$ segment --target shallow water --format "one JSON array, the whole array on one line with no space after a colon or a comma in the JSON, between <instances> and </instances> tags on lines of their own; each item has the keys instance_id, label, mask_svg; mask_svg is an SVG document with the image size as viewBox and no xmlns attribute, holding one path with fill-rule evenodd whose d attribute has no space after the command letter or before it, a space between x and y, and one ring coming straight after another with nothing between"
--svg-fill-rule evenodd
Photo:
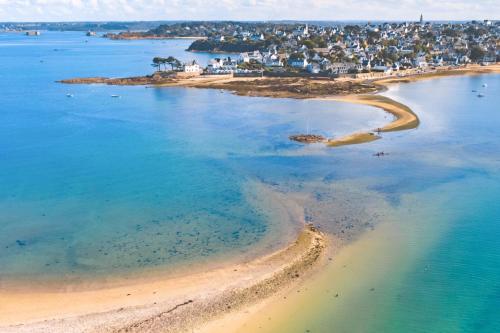
<instances>
[{"instance_id":1,"label":"shallow water","mask_svg":"<svg viewBox=\"0 0 500 333\"><path fill-rule=\"evenodd\" d=\"M136 75L151 72L150 62L153 56L173 54L183 59L197 58L203 64L208 55L184 53L189 41L182 40L125 42L86 37L79 33L45 33L38 39L16 34L0 34L0 86L2 111L0 115L0 278L4 281L63 280L76 282L87 279L137 273L156 268L169 271L193 263L204 263L246 255L254 251L278 247L290 239L277 237L288 233L278 228L287 227L287 216L269 207L269 198L256 189L257 184L276 182L275 174L294 184L304 156L303 146L288 141L288 135L308 129L330 135L346 133L359 127L375 127L383 122L385 115L370 108L338 103L239 97L217 91L175 88L120 87L96 85L64 85L54 82L67 77ZM276 165L292 162L286 171ZM312 152L325 150L321 146L308 148ZM122 98L110 98L115 94Z\"/></svg>"},{"instance_id":2,"label":"shallow water","mask_svg":"<svg viewBox=\"0 0 500 333\"><path fill-rule=\"evenodd\" d=\"M500 172L499 163L500 135L497 129L499 124L500 75L446 78L391 87L388 95L411 106L421 118L421 126L414 131L385 134L384 139L365 146L368 150L389 152L390 156L374 160L368 165L358 166L359 188L364 188L370 198L383 196L385 200L383 223L376 226L334 257L325 270L302 286L285 300L278 301L248 321L241 332L286 332L498 332L500 328L500 248L497 241L500 234ZM471 90L480 89L483 82L488 84L485 99L478 99ZM352 170L337 173L336 183L342 183L352 176ZM366 206L367 199L361 198L357 205ZM327 228L332 224L325 222Z\"/></svg>"},{"instance_id":3,"label":"shallow water","mask_svg":"<svg viewBox=\"0 0 500 333\"><path fill-rule=\"evenodd\" d=\"M499 123L500 81L498 75L445 78L392 87L386 94L410 106L422 120L417 130L384 134L384 139L368 144L331 149L319 145L305 146L288 141L288 135L308 131L336 137L356 130L377 128L391 117L371 107L341 103L239 97L217 91L195 89L59 85L53 81L74 76L121 76L142 74L151 70L149 63L153 56L173 54L183 59L197 58L204 64L208 55L185 53L188 41L149 41L119 42L87 38L78 33L45 33L39 38L0 33L0 280L90 279L144 271L149 268L168 270L184 265L238 257L260 248L271 248L289 224L259 187L292 194L310 194L303 207L306 219L320 225L322 229L354 242L313 282L286 303L250 322L261 331L312 332L496 332L500 330L500 247L496 244L500 229L500 142ZM472 89L485 89L486 98L478 99ZM381 159L372 156L377 150L390 153ZM359 237L359 230L369 230Z\"/></svg>"}]
</instances>

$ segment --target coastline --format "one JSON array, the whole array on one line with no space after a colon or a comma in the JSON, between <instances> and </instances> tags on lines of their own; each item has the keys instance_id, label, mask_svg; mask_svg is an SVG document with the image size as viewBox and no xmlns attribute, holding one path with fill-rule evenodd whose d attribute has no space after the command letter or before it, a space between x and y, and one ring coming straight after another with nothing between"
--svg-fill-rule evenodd
<instances>
[{"instance_id":1,"label":"coastline","mask_svg":"<svg viewBox=\"0 0 500 333\"><path fill-rule=\"evenodd\" d=\"M362 303L355 303L356 308L361 310L362 306L387 278L386 272L390 270L392 264L404 266L405 262L397 261L391 254L404 247L403 242L412 239L396 221L389 221L380 223L374 230L365 232L356 240L344 246L332 255L334 259L325 265L317 272L294 290L281 297L273 297L260 306L255 306L245 311L240 311L222 318L211 323L197 333L213 333L224 332L247 333L261 332L265 333L284 332L338 332L365 332L366 328L358 327L356 323L351 323L361 316L352 310L353 304L356 300L355 295L361 295ZM338 314L332 319L337 321L344 320L359 329L345 330L338 330L327 323L317 321L328 307ZM373 302L368 304L373 307Z\"/></svg>"},{"instance_id":2,"label":"coastline","mask_svg":"<svg viewBox=\"0 0 500 333\"><path fill-rule=\"evenodd\" d=\"M208 37L198 36L174 36L170 37L164 36L137 36L133 35L127 36L123 36L115 35L120 37L113 37L105 36L105 38L112 40L170 40L177 39L198 40L206 40L207 38Z\"/></svg>"},{"instance_id":3,"label":"coastline","mask_svg":"<svg viewBox=\"0 0 500 333\"><path fill-rule=\"evenodd\" d=\"M381 109L395 117L393 121L377 129L352 133L339 138L327 138L320 140L307 140L299 141L305 143L320 142L329 147L337 147L365 143L381 139L380 133L413 129L419 126L420 122L417 115L407 106L384 96L377 94L387 89L389 84L417 82L415 81L461 75L475 75L500 73L500 63L485 66L477 65L449 69L445 68L430 72L406 74L368 79L340 79L335 81L306 78L236 78L231 75L209 76L211 75L186 78L163 77L154 75L148 76L125 78L111 78L99 77L66 79L58 82L66 84L96 84L119 85L144 85L156 87L183 87L225 90L240 96L306 99L318 99L345 102L368 105ZM290 132L291 137L304 135Z\"/></svg>"},{"instance_id":4,"label":"coastline","mask_svg":"<svg viewBox=\"0 0 500 333\"><path fill-rule=\"evenodd\" d=\"M296 240L285 248L247 263L238 264L201 273L175 278L112 288L84 291L0 293L0 328L2 332L67 332L68 327L74 327L72 331L99 332L115 331L142 332L146 329L150 332L177 332L198 327L204 323L229 312L255 303L301 280L310 270L321 262L328 242L325 235L309 224L300 233Z\"/></svg>"},{"instance_id":5,"label":"coastline","mask_svg":"<svg viewBox=\"0 0 500 333\"><path fill-rule=\"evenodd\" d=\"M165 331L164 325L168 325L174 332L182 329L168 321L173 311L178 315L180 308L187 317L178 317L185 321L189 318L198 317L196 322L188 322L194 327L198 327L230 311L236 310L236 320L243 320L247 315L241 309L257 309L277 298L280 290L286 290L287 283L281 284L249 302L236 303L239 305L224 308L227 298L221 298L227 288L235 287L232 283L235 274L246 287L240 296L246 293L257 285L263 287L273 275L267 270L250 270L248 266L256 267L263 262L276 264L277 258L284 258L286 249L250 263L227 267L220 270L212 271L211 275L182 277L176 280L160 281L146 285L136 285L131 293L125 290L131 286L102 290L100 295L93 294L93 299L84 304L92 308L77 314L69 312L45 322L40 322L29 325L5 327L0 326L4 332L38 332L48 328L53 332L64 332L69 327L80 327L91 332L126 331L130 332L147 330L153 332L157 330ZM299 97L291 93L291 98L317 98L370 105L380 108L394 115L396 119L379 130L388 132L414 128L418 125L418 117L405 105L382 96L361 94L355 95L310 97L310 95ZM208 302L206 306L210 309L217 304L214 316L200 318L198 313L191 309L198 304L194 297L186 300L186 296L180 296L181 291L199 292L199 299ZM367 142L378 139L375 135L365 131L327 142L335 146ZM409 82L436 77L447 76L440 73L433 76L429 75L410 79L395 78L375 81L380 85ZM179 83L168 83L157 86L179 86L217 89L208 80L198 86L193 86L191 81ZM9 295L27 306L31 301L32 295L19 299L18 295ZM293 283L300 283L312 270L308 270L296 279L291 278ZM226 79L214 81L218 84L226 82L233 84L242 80ZM450 75L473 74L484 74L485 72L464 71ZM88 292L72 293L65 294L79 297L88 297ZM52 302L53 294L48 294L42 303L46 304ZM0 294L0 303L7 304L9 299ZM71 301L67 300L59 303L57 299L58 306L71 305ZM317 257L315 263L320 263L324 254ZM226 289L220 290L225 281L229 281ZM217 284L209 284L206 279L216 280ZM303 244L301 240L302 234L294 245ZM265 97L283 97L280 91L276 96ZM282 271L273 272L283 277ZM498 65L496 70L486 73L498 73ZM93 330L84 325L94 325ZM31 321L22 320L18 322L26 323ZM255 80L251 78L242 81ZM198 279L208 284L200 283ZM255 284L248 284L251 280ZM96 310L97 304L101 308ZM220 299L224 300L221 306ZM109 302L114 302L112 307ZM310 269L313 265L307 265Z\"/></svg>"},{"instance_id":6,"label":"coastline","mask_svg":"<svg viewBox=\"0 0 500 333\"><path fill-rule=\"evenodd\" d=\"M243 196L249 204L262 212L268 218L267 229L264 235L254 243L231 251L184 261L180 263L171 263L167 265L143 267L136 270L112 271L107 274L91 274L81 277L68 274L63 276L55 275L43 277L23 276L11 278L7 277L0 278L0 298L4 291L21 293L26 292L56 293L65 292L97 291L112 288L157 282L161 279L165 280L174 279L254 261L284 248L293 243L305 226L303 207L301 200L301 196L294 193L284 193L270 185L257 181L249 181L244 184ZM1 324L2 309L0 305L0 322Z\"/></svg>"},{"instance_id":7,"label":"coastline","mask_svg":"<svg viewBox=\"0 0 500 333\"><path fill-rule=\"evenodd\" d=\"M355 133L336 139L331 139L324 142L331 147L337 147L346 145L366 143L377 140L382 138L377 133L407 130L419 127L420 121L416 114L407 106L389 98L381 95L350 95L339 97L325 98L325 100L331 100L372 106L381 109L394 116L394 120L380 128L375 129L371 131Z\"/></svg>"},{"instance_id":8,"label":"coastline","mask_svg":"<svg viewBox=\"0 0 500 333\"><path fill-rule=\"evenodd\" d=\"M401 77L394 76L381 78L373 81L383 85L397 83L409 83L418 81L422 80L453 76L466 75L474 75L491 74L500 73L500 63L494 63L496 64L484 65L485 66L476 64L470 65L457 68L450 68L438 69L434 71L428 72L411 74Z\"/></svg>"}]
</instances>

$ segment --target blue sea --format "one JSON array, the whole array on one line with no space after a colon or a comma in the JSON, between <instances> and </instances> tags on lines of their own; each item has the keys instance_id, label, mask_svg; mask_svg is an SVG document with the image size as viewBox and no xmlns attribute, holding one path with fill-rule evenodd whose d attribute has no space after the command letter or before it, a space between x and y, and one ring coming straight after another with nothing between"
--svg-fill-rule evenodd
<instances>
[{"instance_id":1,"label":"blue sea","mask_svg":"<svg viewBox=\"0 0 500 333\"><path fill-rule=\"evenodd\" d=\"M273 195L288 197L291 205L301 205L306 218L327 232L354 242L387 223L400 234L386 243L394 246L365 254L386 264L366 266L362 279L371 286L342 294L342 311L326 297L306 317L294 313L297 323L290 331L336 332L500 332L500 166L500 75L490 75L444 78L391 87L385 94L411 107L420 116L421 126L414 130L384 134L382 139L371 143L332 149L319 145L306 146L288 141L288 135L309 131L329 136L341 136L354 131L380 127L392 118L376 108L335 102L241 97L214 90L59 84L55 81L72 77L141 75L152 72L152 57L172 55L184 61L195 59L204 65L213 55L186 52L189 40L147 41L116 41L87 37L80 32L45 32L39 37L0 33L0 287L56 281L62 285L97 279L140 275L147 271L175 272L220 261L239 260L285 244L299 224L283 212L282 202ZM372 156L379 150L389 153L382 158ZM483 91L485 98L478 98L472 90ZM331 278L332 291L337 282Z\"/></svg>"},{"instance_id":2,"label":"blue sea","mask_svg":"<svg viewBox=\"0 0 500 333\"><path fill-rule=\"evenodd\" d=\"M277 237L284 232L276 227L288 223L285 216L268 207L269 199L256 188L273 180L271 173L286 177L294 171L277 169L276 163L289 163L281 156L299 153L303 146L289 142L288 135L311 128L327 133L348 132L363 124L373 127L384 122L383 115L358 106L357 117L351 117L352 105L341 105L336 113L331 113L331 103L239 97L218 91L174 88L123 87L95 85L63 85L55 81L72 77L103 76L116 77L152 73L151 61L154 56L173 55L184 61L194 58L204 65L210 55L183 51L189 46L190 40L146 41L112 41L101 38L89 38L78 32L46 32L37 38L16 34L0 34L0 83L2 109L0 123L0 246L0 277L3 281L64 280L76 282L90 278L132 275L151 269L170 271L196 263L206 263L279 247L290 240Z\"/></svg>"},{"instance_id":3,"label":"blue sea","mask_svg":"<svg viewBox=\"0 0 500 333\"><path fill-rule=\"evenodd\" d=\"M420 116L421 124L416 130L383 134L383 139L360 147L353 146L334 151L322 162L330 168L330 174L317 183L313 190L320 202L328 201L336 203L328 207L331 214L321 214L330 218L320 221L323 229L335 233L334 225L377 222L332 259L324 270L296 290L284 300L247 322L243 332L334 332L345 333L360 332L437 332L500 332L500 183L500 107L500 75L481 75L443 78L393 86L384 94L411 107ZM377 159L369 155L384 150L388 155ZM486 97L479 99L473 90L481 91Z\"/></svg>"}]
</instances>

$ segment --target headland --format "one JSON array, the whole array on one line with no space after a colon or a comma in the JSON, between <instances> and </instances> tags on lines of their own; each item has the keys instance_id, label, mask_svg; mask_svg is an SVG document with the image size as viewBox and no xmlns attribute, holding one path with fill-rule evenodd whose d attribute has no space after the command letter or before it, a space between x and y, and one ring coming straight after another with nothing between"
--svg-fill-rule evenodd
<instances>
[{"instance_id":1,"label":"headland","mask_svg":"<svg viewBox=\"0 0 500 333\"><path fill-rule=\"evenodd\" d=\"M235 77L231 75L204 75L188 77L179 77L157 73L152 75L123 78L111 78L99 77L64 79L59 82L67 84L96 84L119 85L146 85L158 87L185 87L224 90L242 96L307 99L317 99L341 101L372 106L383 110L391 114L394 118L391 122L379 128L354 133L338 138L326 138L313 134L290 133L290 139L304 143L323 143L330 147L336 147L370 142L381 138L380 133L405 130L417 128L420 122L418 117L408 106L384 96L377 94L385 90L389 84L414 82L421 80L460 75L476 75L494 73L500 73L500 65L494 64L489 66L473 65L465 66L458 68L443 68L432 71L419 73L413 72L402 72L396 75L377 77L372 78L368 77L337 79L326 79L299 77L282 77L278 78L262 77Z\"/></svg>"}]
</instances>

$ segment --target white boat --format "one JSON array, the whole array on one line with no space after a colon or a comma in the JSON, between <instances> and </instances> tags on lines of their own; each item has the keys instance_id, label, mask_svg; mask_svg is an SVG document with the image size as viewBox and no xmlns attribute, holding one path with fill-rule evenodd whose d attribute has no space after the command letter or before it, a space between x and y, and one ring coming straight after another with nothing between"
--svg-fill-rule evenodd
<instances>
[{"instance_id":1,"label":"white boat","mask_svg":"<svg viewBox=\"0 0 500 333\"><path fill-rule=\"evenodd\" d=\"M69 98L75 97L74 96L74 95L69 93L65 95Z\"/></svg>"},{"instance_id":2,"label":"white boat","mask_svg":"<svg viewBox=\"0 0 500 333\"><path fill-rule=\"evenodd\" d=\"M484 87L486 88L488 85L485 83L481 86Z\"/></svg>"}]
</instances>

